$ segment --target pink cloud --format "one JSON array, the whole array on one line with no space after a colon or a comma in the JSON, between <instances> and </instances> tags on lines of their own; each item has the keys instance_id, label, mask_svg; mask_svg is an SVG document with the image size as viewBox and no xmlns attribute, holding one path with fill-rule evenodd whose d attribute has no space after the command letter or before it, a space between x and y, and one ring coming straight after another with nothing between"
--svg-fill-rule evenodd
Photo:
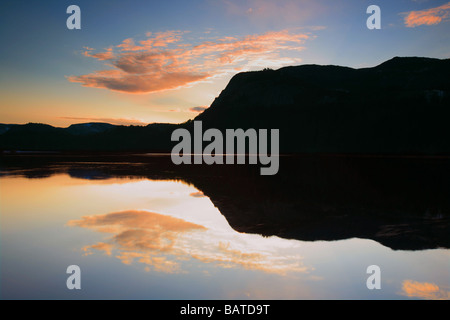
<instances>
[{"instance_id":1,"label":"pink cloud","mask_svg":"<svg viewBox=\"0 0 450 320\"><path fill-rule=\"evenodd\" d=\"M182 39L182 35L188 32L184 31L166 31L164 32L159 32L154 34L150 32L147 33L148 39L144 41L141 41L140 44L144 46L149 48L154 47L167 47L169 44L178 42Z\"/></svg>"},{"instance_id":2,"label":"pink cloud","mask_svg":"<svg viewBox=\"0 0 450 320\"><path fill-rule=\"evenodd\" d=\"M107 62L107 69L83 75L66 77L69 81L79 83L86 87L101 88L128 93L149 93L174 89L189 86L205 80L237 69L242 70L253 61L266 62L272 67L277 64L281 66L286 64L286 57L281 56L287 52L299 51L303 49L303 43L312 36L305 33L292 33L287 30L282 30L256 35L250 35L239 38L233 37L225 37L196 44L183 42L184 31L170 31L155 33L147 33L147 39L139 41L129 38L124 40L118 45L108 48L107 51L95 53L93 48L85 48L84 56ZM300 61L297 57L288 61Z\"/></svg>"},{"instance_id":3,"label":"pink cloud","mask_svg":"<svg viewBox=\"0 0 450 320\"><path fill-rule=\"evenodd\" d=\"M147 39L145 40L139 41L139 45L136 45L134 39L130 38L124 40L121 44L116 47L123 51L136 51L147 50L158 47L167 47L171 44L181 41L183 35L189 31L169 30L169 31L153 33L149 32L146 33Z\"/></svg>"},{"instance_id":4,"label":"pink cloud","mask_svg":"<svg viewBox=\"0 0 450 320\"><path fill-rule=\"evenodd\" d=\"M227 39L223 39L218 41L210 41L194 47L193 52L194 55L213 53L217 53L221 63L231 63L238 59L244 59L250 56L263 53L265 54L277 52L284 50L302 50L303 48L297 44L303 44L310 36L306 34L290 34L288 30L283 30L276 32L270 32L260 35L249 35L240 40L235 40L227 41Z\"/></svg>"},{"instance_id":5,"label":"pink cloud","mask_svg":"<svg viewBox=\"0 0 450 320\"><path fill-rule=\"evenodd\" d=\"M99 251L104 251L109 257L112 253L113 245L111 244L100 242L99 243L92 245L83 247L82 249L85 253L85 255L89 255L93 253L92 252L91 249L95 249Z\"/></svg>"},{"instance_id":6,"label":"pink cloud","mask_svg":"<svg viewBox=\"0 0 450 320\"><path fill-rule=\"evenodd\" d=\"M415 11L404 13L406 15L404 19L406 27L414 27L422 25L433 25L438 24L450 17L450 2L445 4L438 7L423 10Z\"/></svg>"},{"instance_id":7,"label":"pink cloud","mask_svg":"<svg viewBox=\"0 0 450 320\"><path fill-rule=\"evenodd\" d=\"M122 73L116 76L107 76L97 73L74 77L68 77L69 81L82 83L85 87L103 88L121 92L132 93L146 93L162 91L178 88L205 79L209 76L208 74L180 73L173 72L171 73L162 72L151 74L137 75Z\"/></svg>"},{"instance_id":8,"label":"pink cloud","mask_svg":"<svg viewBox=\"0 0 450 320\"><path fill-rule=\"evenodd\" d=\"M115 257L123 263L128 265L137 262L145 265L145 270L170 273L185 272L182 267L183 262L195 259L204 263L212 263L224 268L243 268L284 275L290 272L308 273L310 269L302 264L300 256L277 255L277 250L264 249L252 248L252 245L237 248L222 234L198 224L174 217L147 211L131 210L100 215L85 216L78 220L72 220L67 223L68 226L85 228L108 235L110 236L104 241L81 248L85 255L91 255L97 252L102 252L108 256ZM199 192L190 194L194 197L201 196Z\"/></svg>"},{"instance_id":9,"label":"pink cloud","mask_svg":"<svg viewBox=\"0 0 450 320\"><path fill-rule=\"evenodd\" d=\"M91 53L94 49L86 47L86 51L83 52L83 56L84 54L85 56L95 58L101 61L114 59L114 57L113 48L109 48L104 52L102 52L94 54Z\"/></svg>"}]
</instances>

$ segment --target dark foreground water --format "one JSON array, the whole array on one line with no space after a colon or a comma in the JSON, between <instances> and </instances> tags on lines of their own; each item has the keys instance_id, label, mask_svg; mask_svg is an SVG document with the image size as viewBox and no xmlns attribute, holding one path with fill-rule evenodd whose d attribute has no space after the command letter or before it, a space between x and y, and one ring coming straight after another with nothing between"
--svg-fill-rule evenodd
<instances>
[{"instance_id":1,"label":"dark foreground water","mask_svg":"<svg viewBox=\"0 0 450 320\"><path fill-rule=\"evenodd\" d=\"M275 176L259 176L259 166L174 166L167 156L145 155L52 155L1 156L0 195L0 294L2 299L346 299L450 299L450 158L400 158L323 156L280 156L280 172ZM81 290L68 290L66 268L77 264L81 270ZM378 265L381 271L381 290L368 290L366 283L368 277L367 266Z\"/></svg>"}]
</instances>

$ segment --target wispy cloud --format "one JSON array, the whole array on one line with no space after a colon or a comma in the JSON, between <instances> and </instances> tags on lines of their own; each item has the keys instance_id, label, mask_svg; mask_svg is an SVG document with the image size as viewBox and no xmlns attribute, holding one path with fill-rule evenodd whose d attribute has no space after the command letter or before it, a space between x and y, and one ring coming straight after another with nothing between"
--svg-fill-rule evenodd
<instances>
[{"instance_id":1,"label":"wispy cloud","mask_svg":"<svg viewBox=\"0 0 450 320\"><path fill-rule=\"evenodd\" d=\"M173 30L169 30L169 31L153 33L151 32L146 32L147 39L139 41L138 44L135 44L135 40L131 38L125 39L121 44L116 47L123 51L132 51L151 50L152 48L156 48L167 47L171 44L176 43L181 41L184 34L189 33L188 31Z\"/></svg>"},{"instance_id":2,"label":"wispy cloud","mask_svg":"<svg viewBox=\"0 0 450 320\"><path fill-rule=\"evenodd\" d=\"M107 48L105 52L101 52L94 54L92 54L92 51L96 50L95 49L87 47L84 48L86 49L85 52L84 50L82 54L87 57L91 57L97 59L101 61L110 60L114 59L114 57L113 48Z\"/></svg>"},{"instance_id":3,"label":"wispy cloud","mask_svg":"<svg viewBox=\"0 0 450 320\"><path fill-rule=\"evenodd\" d=\"M99 242L99 243L92 245L83 247L82 250L83 251L85 252L85 255L90 255L92 254L92 250L90 249L95 249L99 251L104 251L105 253L106 254L110 256L112 252L113 246L114 245L102 242Z\"/></svg>"},{"instance_id":4,"label":"wispy cloud","mask_svg":"<svg viewBox=\"0 0 450 320\"><path fill-rule=\"evenodd\" d=\"M438 24L450 17L450 2L437 7L428 9L403 13L405 15L404 22L407 27L414 27L422 25L433 25Z\"/></svg>"},{"instance_id":5,"label":"wispy cloud","mask_svg":"<svg viewBox=\"0 0 450 320\"><path fill-rule=\"evenodd\" d=\"M149 93L185 87L235 71L262 65L270 67L279 66L300 62L299 57L292 57L292 53L304 50L303 43L312 36L308 33L290 32L288 29L261 34L249 35L240 38L234 37L212 38L198 44L183 40L188 31L169 31L157 33L146 33L147 38L140 41L130 38L123 40L120 44L97 53L91 48L85 48L84 55L98 60L105 64L106 69L84 75L67 77L69 81L79 83L87 87L101 88L128 93Z\"/></svg>"},{"instance_id":6,"label":"wispy cloud","mask_svg":"<svg viewBox=\"0 0 450 320\"><path fill-rule=\"evenodd\" d=\"M83 247L86 256L92 253L92 249L102 251L111 256L113 248L120 250L116 257L126 264L132 263L134 259L138 258L141 263L145 263L148 267L153 266L156 270L171 273L178 271L178 263L175 261L169 261L164 254L180 254L177 243L184 234L195 231L201 231L206 229L205 227L180 219L156 213L143 211L125 211L110 214L84 217L80 220L72 220L67 223L70 226L77 226L92 229L101 232L114 234L109 243L102 242L89 246Z\"/></svg>"}]
</instances>

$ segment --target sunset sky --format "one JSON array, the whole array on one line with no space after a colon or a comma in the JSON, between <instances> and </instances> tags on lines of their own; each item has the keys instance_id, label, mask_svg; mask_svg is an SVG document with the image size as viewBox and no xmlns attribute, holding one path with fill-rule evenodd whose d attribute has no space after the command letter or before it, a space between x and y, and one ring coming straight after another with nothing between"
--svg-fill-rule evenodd
<instances>
[{"instance_id":1,"label":"sunset sky","mask_svg":"<svg viewBox=\"0 0 450 320\"><path fill-rule=\"evenodd\" d=\"M212 103L234 74L244 71L304 64L332 64L357 68L374 66L395 56L422 56L440 58L450 58L450 2L429 0L368 1L328 0L206 0L128 1L106 0L39 1L1 0L0 5L0 33L3 44L0 50L0 123L18 123L39 122L64 127L74 123L93 122L107 122L115 124L144 124L156 122L180 123L192 118ZM70 30L66 28L67 7L74 4L81 8L81 30ZM369 30L366 25L368 5L377 4L381 9L381 30Z\"/></svg>"}]
</instances>

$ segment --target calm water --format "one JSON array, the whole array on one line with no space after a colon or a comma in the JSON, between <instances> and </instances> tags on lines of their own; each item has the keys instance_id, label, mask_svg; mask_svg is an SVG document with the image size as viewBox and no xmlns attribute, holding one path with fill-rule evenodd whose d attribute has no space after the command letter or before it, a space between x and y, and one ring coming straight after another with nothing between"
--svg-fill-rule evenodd
<instances>
[{"instance_id":1,"label":"calm water","mask_svg":"<svg viewBox=\"0 0 450 320\"><path fill-rule=\"evenodd\" d=\"M240 169L230 172L217 168L201 173L191 168L178 169L166 164L167 160L148 156L128 161L128 156L118 159L50 159L32 158L27 160L3 159L0 180L1 240L0 291L2 299L330 299L450 299L450 251L448 247L448 213L445 197L427 195L418 200L421 189L412 188L392 199L388 190L379 187L379 177L372 163L359 164L342 160L332 160L333 165L302 159L302 169L264 181L252 171L244 172ZM81 268L81 290L68 290L66 286L66 267L76 264ZM381 290L368 290L366 268L377 264L381 269ZM425 175L416 177L419 185L434 174L429 163L413 163L413 172L420 165ZM384 173L388 169L397 172L397 163L379 164ZM341 175L345 173L347 189L340 187ZM398 189L398 179L394 178L386 184ZM446 191L447 186L436 182L440 190ZM364 172L372 172L374 176L365 176ZM368 181L365 188L360 181ZM405 172L398 178L403 181Z\"/></svg>"}]
</instances>

